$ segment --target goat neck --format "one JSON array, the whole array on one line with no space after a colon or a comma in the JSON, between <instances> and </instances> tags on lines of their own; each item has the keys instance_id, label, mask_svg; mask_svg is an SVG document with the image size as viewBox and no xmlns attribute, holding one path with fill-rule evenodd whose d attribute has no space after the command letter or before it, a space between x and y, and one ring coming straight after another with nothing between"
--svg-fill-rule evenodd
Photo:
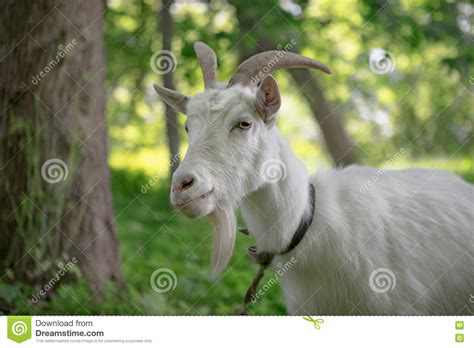
<instances>
[{"instance_id":1,"label":"goat neck","mask_svg":"<svg viewBox=\"0 0 474 348\"><path fill-rule=\"evenodd\" d=\"M245 197L240 204L242 214L251 235L257 239L257 245L259 249L274 253L278 253L282 251L288 246L301 219L308 211L309 194L308 190L309 180L307 171L304 165L291 150L287 143L275 128L271 156L262 160L262 169L268 163L272 163L276 166L273 170L280 170L280 181L268 180L259 188Z\"/></svg>"}]
</instances>

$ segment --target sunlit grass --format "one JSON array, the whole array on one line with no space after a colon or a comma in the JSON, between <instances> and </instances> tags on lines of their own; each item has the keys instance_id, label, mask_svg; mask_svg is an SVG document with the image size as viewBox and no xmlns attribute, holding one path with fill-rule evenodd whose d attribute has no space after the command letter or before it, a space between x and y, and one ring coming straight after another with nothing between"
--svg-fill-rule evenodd
<instances>
[{"instance_id":1,"label":"sunlit grass","mask_svg":"<svg viewBox=\"0 0 474 348\"><path fill-rule=\"evenodd\" d=\"M109 163L112 169L125 170L137 173L140 172L152 177L158 173L164 177L166 176L169 170L169 152L165 146L160 146L162 147L145 148L135 151L121 151L117 150L112 152L109 159Z\"/></svg>"},{"instance_id":2,"label":"sunlit grass","mask_svg":"<svg viewBox=\"0 0 474 348\"><path fill-rule=\"evenodd\" d=\"M136 173L143 173L147 176L156 178L157 176L161 179L166 179L169 173L169 154L166 146L159 146L152 148L143 148L134 152L130 151L113 151L110 157L109 163L112 169L119 170L124 170ZM383 167L388 169L423 168L446 170L457 174L467 178L474 178L474 159L467 157L449 157L445 156L431 157L424 157L415 159L403 154L396 156L392 154L394 156L387 156L387 160L371 166ZM290 145L296 154L306 165L311 173L320 168L330 168L331 162L327 155L323 153L321 147L316 145L311 141L304 138L297 138L290 140ZM181 153L185 152L186 145L183 145Z\"/></svg>"},{"instance_id":3,"label":"sunlit grass","mask_svg":"<svg viewBox=\"0 0 474 348\"><path fill-rule=\"evenodd\" d=\"M474 181L474 159L466 157L462 158L452 157L443 157L428 157L416 159L401 157L396 161L392 162L387 162L386 168L394 169L415 168L426 168L444 170L455 173L463 177L469 181Z\"/></svg>"}]
</instances>

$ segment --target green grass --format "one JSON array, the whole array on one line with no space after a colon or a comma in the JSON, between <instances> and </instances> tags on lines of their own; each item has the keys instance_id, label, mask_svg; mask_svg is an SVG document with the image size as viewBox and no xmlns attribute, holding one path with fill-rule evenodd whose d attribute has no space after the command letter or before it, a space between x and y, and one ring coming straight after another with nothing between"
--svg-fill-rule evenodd
<instances>
[{"instance_id":1,"label":"green grass","mask_svg":"<svg viewBox=\"0 0 474 348\"><path fill-rule=\"evenodd\" d=\"M221 279L212 279L209 274L211 239L211 228L206 219L192 220L174 212L170 207L168 184L160 181L147 192L142 194L140 187L148 182L149 177L139 174L132 175L122 171L114 171L113 176L113 186L123 188L115 191L115 203L119 233L122 244L124 275L128 283L132 285L145 309L147 314L233 314L238 309L243 296L256 268L246 256L246 250L252 241L244 236L238 236L236 248L228 270ZM174 291L163 294L157 294L151 288L149 283L150 275L155 269L164 267L172 269L177 275L178 285ZM283 313L284 308L279 289L275 289L257 309L266 313Z\"/></svg>"},{"instance_id":2,"label":"green grass","mask_svg":"<svg viewBox=\"0 0 474 348\"><path fill-rule=\"evenodd\" d=\"M192 220L174 212L170 207L168 186L167 182L158 182L146 193L141 193L141 186L147 183L150 177L141 172L128 172L121 170L112 170L112 183L117 227L122 250L122 272L128 287L121 289L110 283L101 293L94 296L88 291L84 281L74 282L65 282L57 287L51 300L44 300L35 304L23 299L31 297L34 291L27 287L18 287L14 290L18 296L16 302L17 312L25 314L143 314L166 315L231 315L236 313L257 268L246 255L246 250L252 243L251 238L238 234L236 246L230 265L222 277L213 280L210 275L211 228L206 219ZM262 314L285 314L282 292L278 286L273 286L259 302L253 305L249 313ZM155 293L150 284L150 276L157 268L169 268L175 272L178 282L174 290L163 294Z\"/></svg>"},{"instance_id":3,"label":"green grass","mask_svg":"<svg viewBox=\"0 0 474 348\"><path fill-rule=\"evenodd\" d=\"M122 271L127 287L121 289L111 282L102 291L94 296L89 292L85 283L76 271L77 277L63 282L55 288L50 299L33 303L29 300L35 292L32 288L22 284L8 285L0 282L0 297L13 307L12 313L33 314L116 314L193 315L233 315L239 308L246 290L250 283L257 268L246 255L246 250L254 242L251 238L238 234L235 250L229 266L222 277L213 280L210 276L211 228L207 219L191 220L173 211L169 203L168 182L160 181L151 186L149 191L143 193L141 189L150 179L149 171L116 169L112 171L112 186L117 228L121 245L122 257ZM257 303L251 305L249 314L285 314L282 291L277 284L269 289ZM461 175L468 181L474 181L472 161L425 160L421 162L415 161L406 166L423 166L450 169ZM150 285L150 276L157 268L169 268L176 274L178 281L177 287L172 291L162 294L156 293ZM260 284L263 285L272 275L270 270Z\"/></svg>"}]
</instances>

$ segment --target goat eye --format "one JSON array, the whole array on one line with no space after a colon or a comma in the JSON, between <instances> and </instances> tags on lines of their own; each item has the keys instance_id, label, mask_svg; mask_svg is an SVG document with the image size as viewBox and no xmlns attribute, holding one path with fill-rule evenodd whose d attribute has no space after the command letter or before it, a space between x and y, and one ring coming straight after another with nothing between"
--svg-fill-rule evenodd
<instances>
[{"instance_id":1,"label":"goat eye","mask_svg":"<svg viewBox=\"0 0 474 348\"><path fill-rule=\"evenodd\" d=\"M240 122L239 122L238 126L240 129L247 130L250 128L251 128L252 123L249 121L242 121Z\"/></svg>"}]
</instances>

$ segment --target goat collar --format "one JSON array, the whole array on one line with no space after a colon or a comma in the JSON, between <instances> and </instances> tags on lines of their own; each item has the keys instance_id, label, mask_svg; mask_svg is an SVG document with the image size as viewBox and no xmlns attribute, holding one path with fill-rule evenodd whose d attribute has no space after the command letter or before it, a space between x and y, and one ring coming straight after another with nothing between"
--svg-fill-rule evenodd
<instances>
[{"instance_id":1,"label":"goat collar","mask_svg":"<svg viewBox=\"0 0 474 348\"><path fill-rule=\"evenodd\" d=\"M251 302L255 302L255 296L258 284L262 278L265 270L271 263L274 257L278 255L284 255L292 251L301 241L312 223L314 214L315 204L315 189L312 183L309 186L309 197L310 213L304 213L296 230L288 246L280 253L272 253L264 251L259 251L255 245L248 248L248 253L254 262L260 265L259 269L253 280L251 285L247 291L244 300L244 304L238 313L241 315L246 315L246 306ZM247 229L238 229L242 232L247 235L249 234Z\"/></svg>"}]
</instances>

